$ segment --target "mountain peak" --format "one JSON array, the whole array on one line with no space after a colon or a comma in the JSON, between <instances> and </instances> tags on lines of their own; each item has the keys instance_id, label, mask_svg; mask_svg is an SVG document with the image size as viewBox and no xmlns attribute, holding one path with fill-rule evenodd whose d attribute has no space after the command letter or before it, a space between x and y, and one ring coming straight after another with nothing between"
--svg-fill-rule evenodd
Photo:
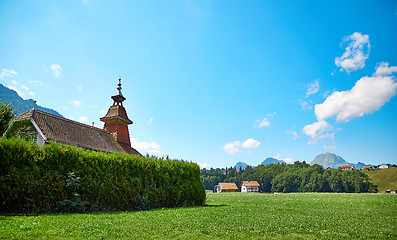
<instances>
[{"instance_id":1,"label":"mountain peak","mask_svg":"<svg viewBox=\"0 0 397 240\"><path fill-rule=\"evenodd\" d=\"M286 164L287 163L282 160L279 160L275 158L269 157L265 159L260 165L266 166L270 164L278 164L278 163L282 164Z\"/></svg>"}]
</instances>

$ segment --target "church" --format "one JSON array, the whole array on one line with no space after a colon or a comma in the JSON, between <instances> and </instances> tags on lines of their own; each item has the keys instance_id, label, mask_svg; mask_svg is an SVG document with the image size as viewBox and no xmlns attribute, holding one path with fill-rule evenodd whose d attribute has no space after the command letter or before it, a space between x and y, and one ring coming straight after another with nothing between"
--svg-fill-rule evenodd
<instances>
[{"instance_id":1,"label":"church","mask_svg":"<svg viewBox=\"0 0 397 240\"><path fill-rule=\"evenodd\" d=\"M114 103L110 107L106 115L100 119L104 124L103 129L81 123L38 110L34 109L28 111L17 117L6 132L5 136L16 136L33 139L37 144L41 146L52 141L62 144L74 145L86 149L107 152L114 152L141 155L138 151L131 146L129 131L127 126L133 123L128 117L125 109L123 103L126 99L121 92L121 78L119 81L116 94L111 97Z\"/></svg>"}]
</instances>

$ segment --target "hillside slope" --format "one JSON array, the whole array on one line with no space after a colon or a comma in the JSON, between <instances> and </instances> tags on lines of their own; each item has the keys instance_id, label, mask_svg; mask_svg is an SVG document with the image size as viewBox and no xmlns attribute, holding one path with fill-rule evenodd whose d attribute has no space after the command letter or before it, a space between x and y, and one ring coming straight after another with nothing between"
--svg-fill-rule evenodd
<instances>
[{"instance_id":1,"label":"hillside slope","mask_svg":"<svg viewBox=\"0 0 397 240\"><path fill-rule=\"evenodd\" d=\"M20 115L25 112L31 110L34 106L34 101L31 99L26 100L22 98L13 90L8 88L1 84L0 85L0 106L3 102L7 106L10 102L14 113L16 114L16 116ZM56 111L52 109L47 108L40 106L36 106L36 109L50 113L58 116L63 117L63 116Z\"/></svg>"},{"instance_id":2,"label":"hillside slope","mask_svg":"<svg viewBox=\"0 0 397 240\"><path fill-rule=\"evenodd\" d=\"M378 191L383 194L386 190L391 189L397 189L397 168L390 168L388 169L379 169L371 171L366 171L365 174L369 176L372 180L372 184L378 185Z\"/></svg>"}]
</instances>

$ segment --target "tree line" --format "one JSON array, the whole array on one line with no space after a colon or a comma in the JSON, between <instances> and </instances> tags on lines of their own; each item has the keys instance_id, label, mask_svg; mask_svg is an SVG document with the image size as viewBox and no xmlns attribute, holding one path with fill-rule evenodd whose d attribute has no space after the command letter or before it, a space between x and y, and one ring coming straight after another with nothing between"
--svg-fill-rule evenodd
<instances>
[{"instance_id":1,"label":"tree line","mask_svg":"<svg viewBox=\"0 0 397 240\"><path fill-rule=\"evenodd\" d=\"M293 164L271 164L267 166L260 165L254 168L249 166L244 170L232 168L201 169L201 180L206 190L213 190L215 186L222 182L234 182L239 188L242 181L257 181L260 185L260 192L345 192L349 193L358 192L368 192L378 187L372 184L369 177L359 170L347 171L343 171L340 169L325 169L319 165L311 165L304 162L296 162Z\"/></svg>"}]
</instances>

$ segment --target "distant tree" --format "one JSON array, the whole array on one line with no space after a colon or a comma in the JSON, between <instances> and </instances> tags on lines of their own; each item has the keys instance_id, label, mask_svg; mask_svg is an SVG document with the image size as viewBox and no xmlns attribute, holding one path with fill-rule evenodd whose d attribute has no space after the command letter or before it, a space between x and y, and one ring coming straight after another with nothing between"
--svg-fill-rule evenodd
<instances>
[{"instance_id":1,"label":"distant tree","mask_svg":"<svg viewBox=\"0 0 397 240\"><path fill-rule=\"evenodd\" d=\"M2 136L7 129L11 120L15 117L15 115L12 111L12 106L11 108L10 104L6 105L3 103L2 104L0 107L0 137Z\"/></svg>"}]
</instances>

